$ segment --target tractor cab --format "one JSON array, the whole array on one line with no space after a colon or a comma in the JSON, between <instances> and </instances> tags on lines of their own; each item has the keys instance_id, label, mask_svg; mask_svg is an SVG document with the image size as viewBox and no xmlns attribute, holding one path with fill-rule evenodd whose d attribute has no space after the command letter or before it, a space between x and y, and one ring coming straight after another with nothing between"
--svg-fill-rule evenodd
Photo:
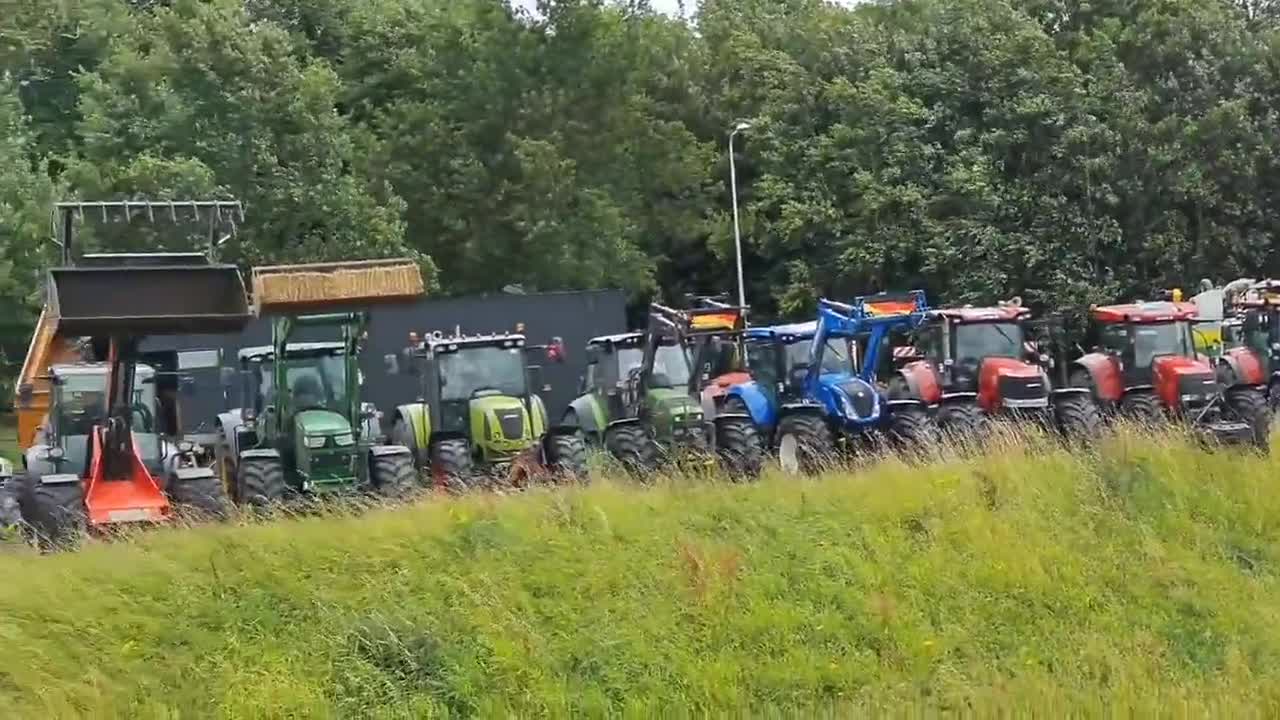
<instances>
[{"instance_id":1,"label":"tractor cab","mask_svg":"<svg viewBox=\"0 0 1280 720\"><path fill-rule=\"evenodd\" d=\"M1228 312L1222 323L1224 361L1229 365L1234 374L1239 374L1236 366L1243 362L1250 365L1250 358L1259 365L1268 387L1269 402L1273 408L1280 404L1280 280L1269 279L1253 283L1241 294L1232 298Z\"/></svg>"},{"instance_id":2,"label":"tractor cab","mask_svg":"<svg viewBox=\"0 0 1280 720\"><path fill-rule=\"evenodd\" d=\"M813 340L817 330L817 322L811 321L784 325L752 328L746 332L746 356L751 375L762 391L776 404L784 398L802 396L805 391L805 382L811 366ZM824 351L819 354L820 377L828 381L836 381L841 377L851 377L855 370L851 357L851 344L848 338L831 337L826 341Z\"/></svg>"},{"instance_id":3,"label":"tractor cab","mask_svg":"<svg viewBox=\"0 0 1280 720\"><path fill-rule=\"evenodd\" d=\"M50 372L52 391L51 404L46 424L37 432L37 443L42 449L27 459L27 467L52 466L51 470L80 477L87 473L91 465L91 439L94 429L106 421L109 367L103 363L52 365ZM138 364L135 368L135 383L130 404L132 437L140 458L154 477L163 477L165 445L157 431L156 420L160 413L155 390L155 371L148 366Z\"/></svg>"},{"instance_id":4,"label":"tractor cab","mask_svg":"<svg viewBox=\"0 0 1280 720\"><path fill-rule=\"evenodd\" d=\"M618 417L623 415L627 406L635 402L634 396L644 359L645 336L642 332L634 332L591 338L587 345L587 368L582 383L581 392L593 396L602 404L605 417ZM676 391L682 394L682 390L688 383L693 371L691 352L674 338L664 338L654 347L653 368L647 383L650 390L661 394L665 391Z\"/></svg>"}]
</instances>

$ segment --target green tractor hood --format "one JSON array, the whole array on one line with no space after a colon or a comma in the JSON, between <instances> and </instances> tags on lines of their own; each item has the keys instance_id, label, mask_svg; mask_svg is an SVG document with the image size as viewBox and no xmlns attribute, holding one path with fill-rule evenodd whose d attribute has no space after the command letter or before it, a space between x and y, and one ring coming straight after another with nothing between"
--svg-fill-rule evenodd
<instances>
[{"instance_id":1,"label":"green tractor hood","mask_svg":"<svg viewBox=\"0 0 1280 720\"><path fill-rule=\"evenodd\" d=\"M680 438L693 439L702 435L703 414L699 403L682 390L667 388L650 388L647 393L646 402L652 413L653 428L659 438Z\"/></svg>"},{"instance_id":2,"label":"green tractor hood","mask_svg":"<svg viewBox=\"0 0 1280 720\"><path fill-rule=\"evenodd\" d=\"M343 489L355 484L360 480L357 459L357 447L351 423L341 414L326 410L306 410L295 414L295 447L298 472L313 491L320 492Z\"/></svg>"}]
</instances>

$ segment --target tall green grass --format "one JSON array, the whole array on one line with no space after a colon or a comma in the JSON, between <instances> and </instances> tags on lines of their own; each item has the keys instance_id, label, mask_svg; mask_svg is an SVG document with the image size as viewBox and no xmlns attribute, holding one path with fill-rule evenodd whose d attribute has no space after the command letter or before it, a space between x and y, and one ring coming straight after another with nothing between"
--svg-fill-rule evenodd
<instances>
[{"instance_id":1,"label":"tall green grass","mask_svg":"<svg viewBox=\"0 0 1280 720\"><path fill-rule=\"evenodd\" d=\"M79 552L42 557L21 553L0 557L0 709L19 717L411 717L492 715L847 714L915 708L967 713L1114 714L1239 717L1280 715L1280 511L1276 460L1120 435L1089 453L1043 442L995 443L981 459L954 455L922 464L892 461L807 482L772 476L753 486L664 481L647 488L604 482L588 488L442 499L351 517L333 516L143 533L130 542L92 543Z\"/></svg>"}]
</instances>

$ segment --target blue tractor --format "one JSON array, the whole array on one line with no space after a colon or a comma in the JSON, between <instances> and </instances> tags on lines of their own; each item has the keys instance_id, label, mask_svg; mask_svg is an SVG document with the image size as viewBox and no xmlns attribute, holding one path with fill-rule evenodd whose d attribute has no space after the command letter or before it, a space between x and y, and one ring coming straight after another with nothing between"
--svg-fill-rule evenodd
<instances>
[{"instance_id":1,"label":"blue tractor","mask_svg":"<svg viewBox=\"0 0 1280 720\"><path fill-rule=\"evenodd\" d=\"M924 321L928 308L923 291L914 291L905 296L859 297L851 304L820 299L817 319L811 322L749 329L745 335L747 362L753 380L729 387L721 404L724 412L747 412L776 451L784 471L814 474L838 452L886 438L902 446L924 445L935 436L933 422L924 404L917 399L893 399L875 382L878 357L890 332L909 332Z\"/></svg>"}]
</instances>

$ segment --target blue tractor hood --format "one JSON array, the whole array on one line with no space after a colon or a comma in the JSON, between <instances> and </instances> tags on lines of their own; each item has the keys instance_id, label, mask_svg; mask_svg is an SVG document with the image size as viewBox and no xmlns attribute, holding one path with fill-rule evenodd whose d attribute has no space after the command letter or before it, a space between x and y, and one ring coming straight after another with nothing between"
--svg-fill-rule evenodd
<instances>
[{"instance_id":1,"label":"blue tractor hood","mask_svg":"<svg viewBox=\"0 0 1280 720\"><path fill-rule=\"evenodd\" d=\"M824 373L819 376L819 392L822 403L834 417L838 417L847 425L863 425L878 422L883 410L880 394L872 384L850 373Z\"/></svg>"}]
</instances>

